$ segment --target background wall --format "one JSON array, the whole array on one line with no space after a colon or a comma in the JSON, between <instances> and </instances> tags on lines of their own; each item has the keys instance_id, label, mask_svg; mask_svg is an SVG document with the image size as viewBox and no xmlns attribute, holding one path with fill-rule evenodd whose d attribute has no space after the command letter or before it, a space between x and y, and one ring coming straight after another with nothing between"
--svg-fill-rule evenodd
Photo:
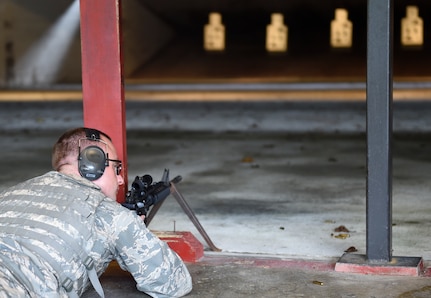
<instances>
[{"instance_id":1,"label":"background wall","mask_svg":"<svg viewBox=\"0 0 431 298\"><path fill-rule=\"evenodd\" d=\"M254 83L261 82L327 82L335 81L364 82L366 73L366 58L367 0L294 0L290 1L268 0L223 0L213 1L191 0L171 1L149 0L126 0L121 2L123 39L124 73L126 83L139 84L150 82L192 82L213 81ZM19 88L48 87L60 84L81 84L81 59L79 29L79 13L76 0L0 0L0 88ZM431 2L426 0L395 0L394 5L394 79L404 81L429 81L431 77ZM405 49L400 44L400 23L406 12L406 5L417 5L424 24L424 45L418 49ZM280 55L270 55L264 50L266 28L272 12L283 12L285 24L289 27L289 51ZM335 51L329 47L330 25L336 8L346 8L353 25L353 47L345 51ZM203 50L203 28L208 22L208 12L220 12L226 31L226 49L221 53L208 53ZM55 25L64 22L60 27Z\"/></svg>"},{"instance_id":2,"label":"background wall","mask_svg":"<svg viewBox=\"0 0 431 298\"><path fill-rule=\"evenodd\" d=\"M55 84L81 84L81 50L80 45L78 0L0 0L0 86L8 88L38 86L43 86ZM172 29L148 10L136 0L128 0L122 2L123 14L123 21L122 25L123 37L124 75L127 76L143 63L149 59L173 37ZM53 27L63 19L61 18L70 18L59 29L53 32ZM63 52L62 57L55 59L59 52ZM58 39L56 43L49 43L50 39ZM52 75L53 69L59 69Z\"/></svg>"}]
</instances>

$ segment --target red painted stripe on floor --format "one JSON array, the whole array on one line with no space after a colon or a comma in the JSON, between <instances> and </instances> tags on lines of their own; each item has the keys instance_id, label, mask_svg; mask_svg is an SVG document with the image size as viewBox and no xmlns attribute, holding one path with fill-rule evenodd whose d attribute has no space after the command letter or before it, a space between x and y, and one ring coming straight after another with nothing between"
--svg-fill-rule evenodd
<instances>
[{"instance_id":1,"label":"red painted stripe on floor","mask_svg":"<svg viewBox=\"0 0 431 298\"><path fill-rule=\"evenodd\" d=\"M258 267L277 268L286 268L284 267L303 269L308 269L320 271L334 271L335 262L323 261L311 260L271 258L262 257L256 256L241 256L219 255L206 255L201 259L199 260L199 264L216 266L226 264L240 264L246 266Z\"/></svg>"}]
</instances>

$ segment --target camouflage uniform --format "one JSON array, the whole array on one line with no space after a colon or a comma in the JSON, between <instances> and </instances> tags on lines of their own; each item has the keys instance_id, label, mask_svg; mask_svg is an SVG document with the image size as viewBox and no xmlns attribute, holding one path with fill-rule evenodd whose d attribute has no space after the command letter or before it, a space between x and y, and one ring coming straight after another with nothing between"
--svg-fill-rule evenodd
<instances>
[{"instance_id":1,"label":"camouflage uniform","mask_svg":"<svg viewBox=\"0 0 431 298\"><path fill-rule=\"evenodd\" d=\"M135 213L123 207L115 201L104 196L96 185L84 179L71 177L55 172L51 172L24 182L0 193L0 297L57 297L80 296L89 284L89 276L95 270L99 276L104 272L111 261L116 260L122 269L129 271L137 283L137 289L154 297L180 297L190 292L192 287L190 274L181 259L161 241L148 230L142 220Z\"/></svg>"}]
</instances>

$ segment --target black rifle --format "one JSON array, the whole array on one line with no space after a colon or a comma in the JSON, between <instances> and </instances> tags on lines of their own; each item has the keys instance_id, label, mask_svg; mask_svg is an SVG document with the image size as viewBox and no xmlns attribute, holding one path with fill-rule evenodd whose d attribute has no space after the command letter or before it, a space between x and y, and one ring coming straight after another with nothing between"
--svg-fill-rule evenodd
<instances>
[{"instance_id":1,"label":"black rifle","mask_svg":"<svg viewBox=\"0 0 431 298\"><path fill-rule=\"evenodd\" d=\"M173 195L189 218L193 223L210 247L214 251L222 251L215 246L200 223L185 199L175 186L182 180L182 176L177 176L169 182L169 170L165 169L161 181L154 183L152 177L149 175L137 176L133 182L130 191L127 192L125 203L121 204L125 207L131 210L136 210L138 215L145 215L144 223L148 226L166 198L172 193ZM153 206L148 215L147 214L151 206Z\"/></svg>"},{"instance_id":2,"label":"black rifle","mask_svg":"<svg viewBox=\"0 0 431 298\"><path fill-rule=\"evenodd\" d=\"M136 210L137 214L146 216L148 211L149 211L150 207L161 202L168 197L171 192L170 186L171 186L169 179L169 170L165 169L162 177L161 181L153 183L153 177L147 174L142 176L136 176L136 177L131 186L131 189L127 192L125 201L122 205L127 208L131 210ZM182 177L178 176L172 180L173 183L177 183L181 181Z\"/></svg>"}]
</instances>

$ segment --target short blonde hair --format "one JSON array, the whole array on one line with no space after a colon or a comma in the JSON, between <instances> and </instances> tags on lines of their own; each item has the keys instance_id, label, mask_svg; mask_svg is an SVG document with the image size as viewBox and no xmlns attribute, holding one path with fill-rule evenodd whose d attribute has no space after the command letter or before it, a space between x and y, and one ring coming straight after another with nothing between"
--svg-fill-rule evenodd
<instances>
[{"instance_id":1,"label":"short blonde hair","mask_svg":"<svg viewBox=\"0 0 431 298\"><path fill-rule=\"evenodd\" d=\"M52 168L55 170L59 170L62 165L69 163L70 157L77 160L79 153L79 141L87 138L87 131L97 132L101 137L102 135L111 141L111 138L106 134L96 129L83 127L79 127L67 131L62 135L60 137L54 145L52 152Z\"/></svg>"}]
</instances>

